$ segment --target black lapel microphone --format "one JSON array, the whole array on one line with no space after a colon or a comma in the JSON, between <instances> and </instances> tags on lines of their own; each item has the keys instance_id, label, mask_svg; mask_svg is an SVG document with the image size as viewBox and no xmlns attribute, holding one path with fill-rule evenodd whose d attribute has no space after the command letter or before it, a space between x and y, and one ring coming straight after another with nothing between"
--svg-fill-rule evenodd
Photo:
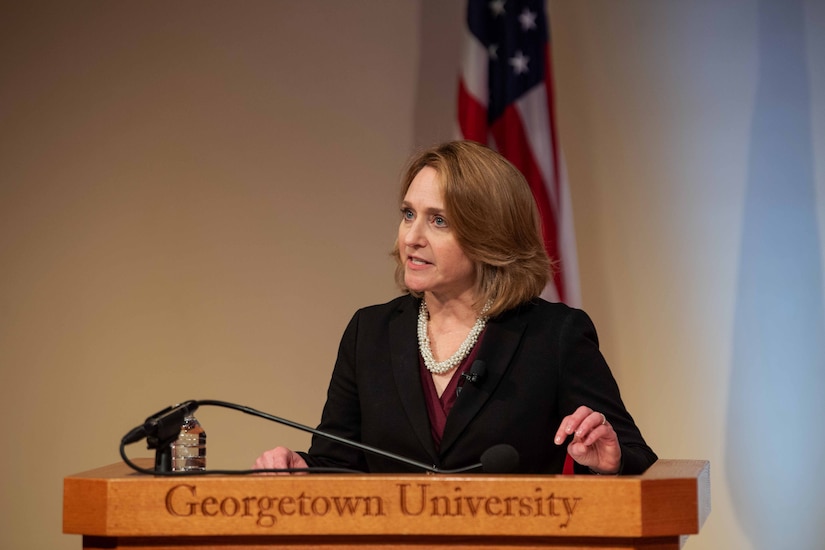
<instances>
[{"instance_id":1,"label":"black lapel microphone","mask_svg":"<svg viewBox=\"0 0 825 550\"><path fill-rule=\"evenodd\" d=\"M469 372L465 372L461 374L462 378L466 381L474 384L482 382L486 375L486 366L485 362L480 360L475 360L472 365Z\"/></svg>"},{"instance_id":2,"label":"black lapel microphone","mask_svg":"<svg viewBox=\"0 0 825 550\"><path fill-rule=\"evenodd\" d=\"M480 384L486 376L486 365L484 361L480 360L475 360L470 369L470 370L461 374L462 382L456 389L456 395L459 396L463 388L463 383Z\"/></svg>"}]
</instances>

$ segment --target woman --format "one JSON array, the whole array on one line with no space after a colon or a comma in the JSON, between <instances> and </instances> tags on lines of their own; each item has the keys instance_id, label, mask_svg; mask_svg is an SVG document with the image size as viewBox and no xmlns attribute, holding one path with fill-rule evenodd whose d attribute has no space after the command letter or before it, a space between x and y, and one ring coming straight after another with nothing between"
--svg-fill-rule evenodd
<instances>
[{"instance_id":1,"label":"woman","mask_svg":"<svg viewBox=\"0 0 825 550\"><path fill-rule=\"evenodd\" d=\"M519 452L519 473L561 473L567 453L575 462L575 473L639 474L656 460L623 404L615 381L598 348L595 328L584 312L538 298L549 278L551 265L542 242L539 216L529 186L516 168L494 151L473 142L450 142L415 155L408 167L402 184L401 217L393 255L397 262L396 279L405 294L388 303L359 310L344 330L319 429L446 470L475 465L484 451L498 444L509 444ZM254 464L256 468L342 467L369 472L416 471L410 467L315 436L307 454L280 447L263 453Z\"/></svg>"}]
</instances>

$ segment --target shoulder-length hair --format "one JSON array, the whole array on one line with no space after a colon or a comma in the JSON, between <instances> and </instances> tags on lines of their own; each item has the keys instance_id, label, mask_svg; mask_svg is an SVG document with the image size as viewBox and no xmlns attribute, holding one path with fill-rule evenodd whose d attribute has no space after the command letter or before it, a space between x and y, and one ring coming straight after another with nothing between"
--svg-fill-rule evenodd
<instances>
[{"instance_id":1,"label":"shoulder-length hair","mask_svg":"<svg viewBox=\"0 0 825 550\"><path fill-rule=\"evenodd\" d=\"M476 307L479 311L487 303L491 304L486 314L491 317L538 297L547 283L551 273L551 262L544 247L540 216L530 188L523 175L505 158L487 147L471 141L452 141L424 150L410 159L403 176L399 203L403 200L415 176L425 167L432 167L437 173L450 226L460 246L476 268L475 293L477 298ZM397 239L392 254L396 261L395 279L402 291L411 292L404 283L404 268Z\"/></svg>"}]
</instances>

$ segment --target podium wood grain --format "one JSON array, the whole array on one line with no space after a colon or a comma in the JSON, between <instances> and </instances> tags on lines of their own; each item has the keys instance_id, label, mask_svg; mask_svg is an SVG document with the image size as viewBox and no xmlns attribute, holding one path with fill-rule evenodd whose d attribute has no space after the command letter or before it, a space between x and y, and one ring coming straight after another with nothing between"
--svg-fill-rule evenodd
<instances>
[{"instance_id":1,"label":"podium wood grain","mask_svg":"<svg viewBox=\"0 0 825 550\"><path fill-rule=\"evenodd\" d=\"M471 548L642 549L671 550L680 548L687 535L697 534L710 511L709 465L708 461L660 460L642 476L410 475L365 475L343 474L161 477L138 474L119 463L64 478L63 533L83 534L83 548L144 550L300 548L304 549Z\"/></svg>"}]
</instances>

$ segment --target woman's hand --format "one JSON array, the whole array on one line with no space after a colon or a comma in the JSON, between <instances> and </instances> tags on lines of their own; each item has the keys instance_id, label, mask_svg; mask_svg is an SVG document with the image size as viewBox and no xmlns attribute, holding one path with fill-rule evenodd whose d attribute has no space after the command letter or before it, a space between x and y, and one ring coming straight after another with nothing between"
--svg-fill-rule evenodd
<instances>
[{"instance_id":1,"label":"woman's hand","mask_svg":"<svg viewBox=\"0 0 825 550\"><path fill-rule=\"evenodd\" d=\"M567 448L567 452L575 462L588 467L593 471L600 474L617 474L621 464L621 450L616 433L603 414L595 411L585 406L581 406L572 414L563 419L556 433L554 440L556 445L561 445L569 435L574 434L574 438Z\"/></svg>"},{"instance_id":2,"label":"woman's hand","mask_svg":"<svg viewBox=\"0 0 825 550\"><path fill-rule=\"evenodd\" d=\"M255 469L276 469L299 468L308 468L307 464L301 455L285 447L277 447L261 454L256 460L253 467ZM287 474L290 472L281 472Z\"/></svg>"}]
</instances>

